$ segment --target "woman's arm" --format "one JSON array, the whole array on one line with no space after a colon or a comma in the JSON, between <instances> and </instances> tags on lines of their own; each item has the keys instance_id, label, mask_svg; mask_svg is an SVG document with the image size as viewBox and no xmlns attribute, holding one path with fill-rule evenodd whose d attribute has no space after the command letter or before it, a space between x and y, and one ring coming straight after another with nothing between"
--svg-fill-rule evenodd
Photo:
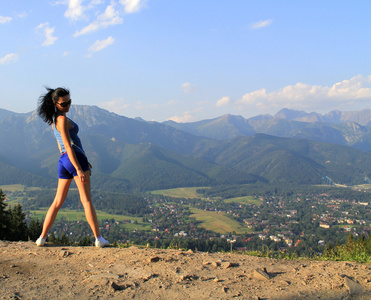
<instances>
[{"instance_id":1,"label":"woman's arm","mask_svg":"<svg viewBox=\"0 0 371 300\"><path fill-rule=\"evenodd\" d=\"M55 140L57 141L58 149L59 147L59 151L61 154L61 147L58 141L59 140ZM51 124L52 130L54 130L54 127L53 126L55 125Z\"/></svg>"},{"instance_id":2,"label":"woman's arm","mask_svg":"<svg viewBox=\"0 0 371 300\"><path fill-rule=\"evenodd\" d=\"M75 152L72 147L71 144L69 133L69 129L70 129L72 125L65 116L58 116L55 124L56 128L61 134L62 140L65 148L67 152L69 158L71 162L77 171L77 174L81 180L81 181L85 182L85 175L76 157Z\"/></svg>"}]
</instances>

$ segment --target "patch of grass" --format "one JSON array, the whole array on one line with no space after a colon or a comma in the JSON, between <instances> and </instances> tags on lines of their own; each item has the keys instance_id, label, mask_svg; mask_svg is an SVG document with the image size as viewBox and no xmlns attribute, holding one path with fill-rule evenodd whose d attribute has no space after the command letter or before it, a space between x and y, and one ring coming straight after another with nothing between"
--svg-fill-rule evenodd
<instances>
[{"instance_id":1,"label":"patch of grass","mask_svg":"<svg viewBox=\"0 0 371 300\"><path fill-rule=\"evenodd\" d=\"M1 188L4 193L7 192L17 192L15 191L24 192L26 188L26 186L25 185L17 184L13 184L11 185L0 185L0 190Z\"/></svg>"},{"instance_id":2,"label":"patch of grass","mask_svg":"<svg viewBox=\"0 0 371 300\"><path fill-rule=\"evenodd\" d=\"M348 224L342 225L344 224L340 225L341 224L337 225L334 225L334 227L336 227L343 228L343 229L347 227L352 228L358 226L355 224Z\"/></svg>"},{"instance_id":3,"label":"patch of grass","mask_svg":"<svg viewBox=\"0 0 371 300\"><path fill-rule=\"evenodd\" d=\"M10 199L12 200L7 200L5 203L8 205L6 206L13 207L19 204L22 204L22 202L19 197L15 197L15 198Z\"/></svg>"},{"instance_id":4,"label":"patch of grass","mask_svg":"<svg viewBox=\"0 0 371 300\"><path fill-rule=\"evenodd\" d=\"M25 185L17 184L12 184L10 185L0 185L0 189L3 190L4 194L6 192L12 192L10 193L17 192L23 192L30 191L41 190L41 188L39 187L29 187Z\"/></svg>"},{"instance_id":5,"label":"patch of grass","mask_svg":"<svg viewBox=\"0 0 371 300\"><path fill-rule=\"evenodd\" d=\"M245 197L240 197L225 199L224 202L227 203L233 203L231 202L242 204L260 205L263 202L259 199L254 198L256 197L250 196L243 196Z\"/></svg>"},{"instance_id":6,"label":"patch of grass","mask_svg":"<svg viewBox=\"0 0 371 300\"><path fill-rule=\"evenodd\" d=\"M353 188L368 189L371 189L371 184L363 184L359 185L353 186Z\"/></svg>"},{"instance_id":7,"label":"patch of grass","mask_svg":"<svg viewBox=\"0 0 371 300\"><path fill-rule=\"evenodd\" d=\"M186 198L202 198L201 195L196 192L197 189L206 189L209 187L182 187L184 188L179 188L160 190L152 191L151 193L153 194L174 197L179 198L177 197Z\"/></svg>"},{"instance_id":8,"label":"patch of grass","mask_svg":"<svg viewBox=\"0 0 371 300\"><path fill-rule=\"evenodd\" d=\"M207 230L213 231L217 233L224 234L235 231L238 234L246 233L245 232L251 230L247 228L242 227L240 223L228 217L225 213L221 213L210 211L206 211L194 208L190 208L192 214L189 216L194 218L198 221L202 223L199 225Z\"/></svg>"}]
</instances>

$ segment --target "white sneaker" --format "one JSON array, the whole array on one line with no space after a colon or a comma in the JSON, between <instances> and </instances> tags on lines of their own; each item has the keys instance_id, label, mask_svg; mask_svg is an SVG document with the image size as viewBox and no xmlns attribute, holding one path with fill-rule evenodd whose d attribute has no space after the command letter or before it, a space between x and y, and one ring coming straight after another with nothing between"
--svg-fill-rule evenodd
<instances>
[{"instance_id":1,"label":"white sneaker","mask_svg":"<svg viewBox=\"0 0 371 300\"><path fill-rule=\"evenodd\" d=\"M44 246L45 242L46 242L46 238L42 238L41 236L36 240L35 244L36 242L36 245L40 247L41 245L41 247Z\"/></svg>"},{"instance_id":2,"label":"white sneaker","mask_svg":"<svg viewBox=\"0 0 371 300\"><path fill-rule=\"evenodd\" d=\"M97 237L95 241L95 246L98 248L100 248L108 246L110 244L109 241L108 241L101 236L99 237Z\"/></svg>"}]
</instances>

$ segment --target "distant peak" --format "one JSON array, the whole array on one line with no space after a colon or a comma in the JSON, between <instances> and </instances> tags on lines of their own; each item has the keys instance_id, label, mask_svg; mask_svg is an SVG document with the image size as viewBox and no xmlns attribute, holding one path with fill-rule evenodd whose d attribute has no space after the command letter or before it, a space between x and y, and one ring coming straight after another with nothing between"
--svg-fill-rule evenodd
<instances>
[{"instance_id":1,"label":"distant peak","mask_svg":"<svg viewBox=\"0 0 371 300\"><path fill-rule=\"evenodd\" d=\"M295 110L284 108L274 115L275 118L279 118L282 119L299 121L306 122L318 122L323 120L323 116L319 113L313 112L308 113L304 111Z\"/></svg>"}]
</instances>

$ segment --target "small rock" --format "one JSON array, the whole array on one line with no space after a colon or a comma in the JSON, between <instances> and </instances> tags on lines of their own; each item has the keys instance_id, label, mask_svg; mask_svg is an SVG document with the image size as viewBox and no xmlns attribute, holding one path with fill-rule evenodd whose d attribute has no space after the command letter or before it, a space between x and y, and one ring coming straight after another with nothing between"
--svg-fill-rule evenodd
<instances>
[{"instance_id":1,"label":"small rock","mask_svg":"<svg viewBox=\"0 0 371 300\"><path fill-rule=\"evenodd\" d=\"M160 259L160 257L156 256L154 257L152 257L147 260L150 262L158 262Z\"/></svg>"},{"instance_id":2,"label":"small rock","mask_svg":"<svg viewBox=\"0 0 371 300\"><path fill-rule=\"evenodd\" d=\"M201 281L206 281L213 280L216 278L214 277L203 277L202 276Z\"/></svg>"},{"instance_id":3,"label":"small rock","mask_svg":"<svg viewBox=\"0 0 371 300\"><path fill-rule=\"evenodd\" d=\"M354 295L363 293L364 289L360 284L352 280L348 277L345 277L345 284L347 287L350 295Z\"/></svg>"},{"instance_id":4,"label":"small rock","mask_svg":"<svg viewBox=\"0 0 371 300\"><path fill-rule=\"evenodd\" d=\"M65 257L64 258L69 256L70 255L69 251L65 250L61 250L59 254L61 257Z\"/></svg>"},{"instance_id":5,"label":"small rock","mask_svg":"<svg viewBox=\"0 0 371 300\"><path fill-rule=\"evenodd\" d=\"M196 275L187 274L189 275L184 275L180 276L180 280L182 281L187 280L191 281L192 280L197 280L198 278L198 276Z\"/></svg>"},{"instance_id":6,"label":"small rock","mask_svg":"<svg viewBox=\"0 0 371 300\"><path fill-rule=\"evenodd\" d=\"M222 264L219 262L212 262L212 266L215 267L215 268L220 266Z\"/></svg>"},{"instance_id":7,"label":"small rock","mask_svg":"<svg viewBox=\"0 0 371 300\"><path fill-rule=\"evenodd\" d=\"M225 262L222 262L221 265L222 267L226 269L228 268L240 266L239 265L238 263Z\"/></svg>"},{"instance_id":8,"label":"small rock","mask_svg":"<svg viewBox=\"0 0 371 300\"><path fill-rule=\"evenodd\" d=\"M240 292L242 291L238 291L237 293L232 296L235 297L240 297L242 293Z\"/></svg>"},{"instance_id":9,"label":"small rock","mask_svg":"<svg viewBox=\"0 0 371 300\"><path fill-rule=\"evenodd\" d=\"M133 286L130 284L119 285L114 282L112 282L111 287L115 290L123 290L128 289L126 288Z\"/></svg>"},{"instance_id":10,"label":"small rock","mask_svg":"<svg viewBox=\"0 0 371 300\"><path fill-rule=\"evenodd\" d=\"M156 277L159 275L157 274L149 274L149 275L141 277L141 279L145 282L154 277Z\"/></svg>"},{"instance_id":11,"label":"small rock","mask_svg":"<svg viewBox=\"0 0 371 300\"><path fill-rule=\"evenodd\" d=\"M262 279L267 280L271 279L271 276L266 272L260 269L256 269L255 271L254 269L254 277L259 278L257 279Z\"/></svg>"},{"instance_id":12,"label":"small rock","mask_svg":"<svg viewBox=\"0 0 371 300\"><path fill-rule=\"evenodd\" d=\"M227 293L228 289L228 287L224 286L223 285L222 290L224 293Z\"/></svg>"}]
</instances>

